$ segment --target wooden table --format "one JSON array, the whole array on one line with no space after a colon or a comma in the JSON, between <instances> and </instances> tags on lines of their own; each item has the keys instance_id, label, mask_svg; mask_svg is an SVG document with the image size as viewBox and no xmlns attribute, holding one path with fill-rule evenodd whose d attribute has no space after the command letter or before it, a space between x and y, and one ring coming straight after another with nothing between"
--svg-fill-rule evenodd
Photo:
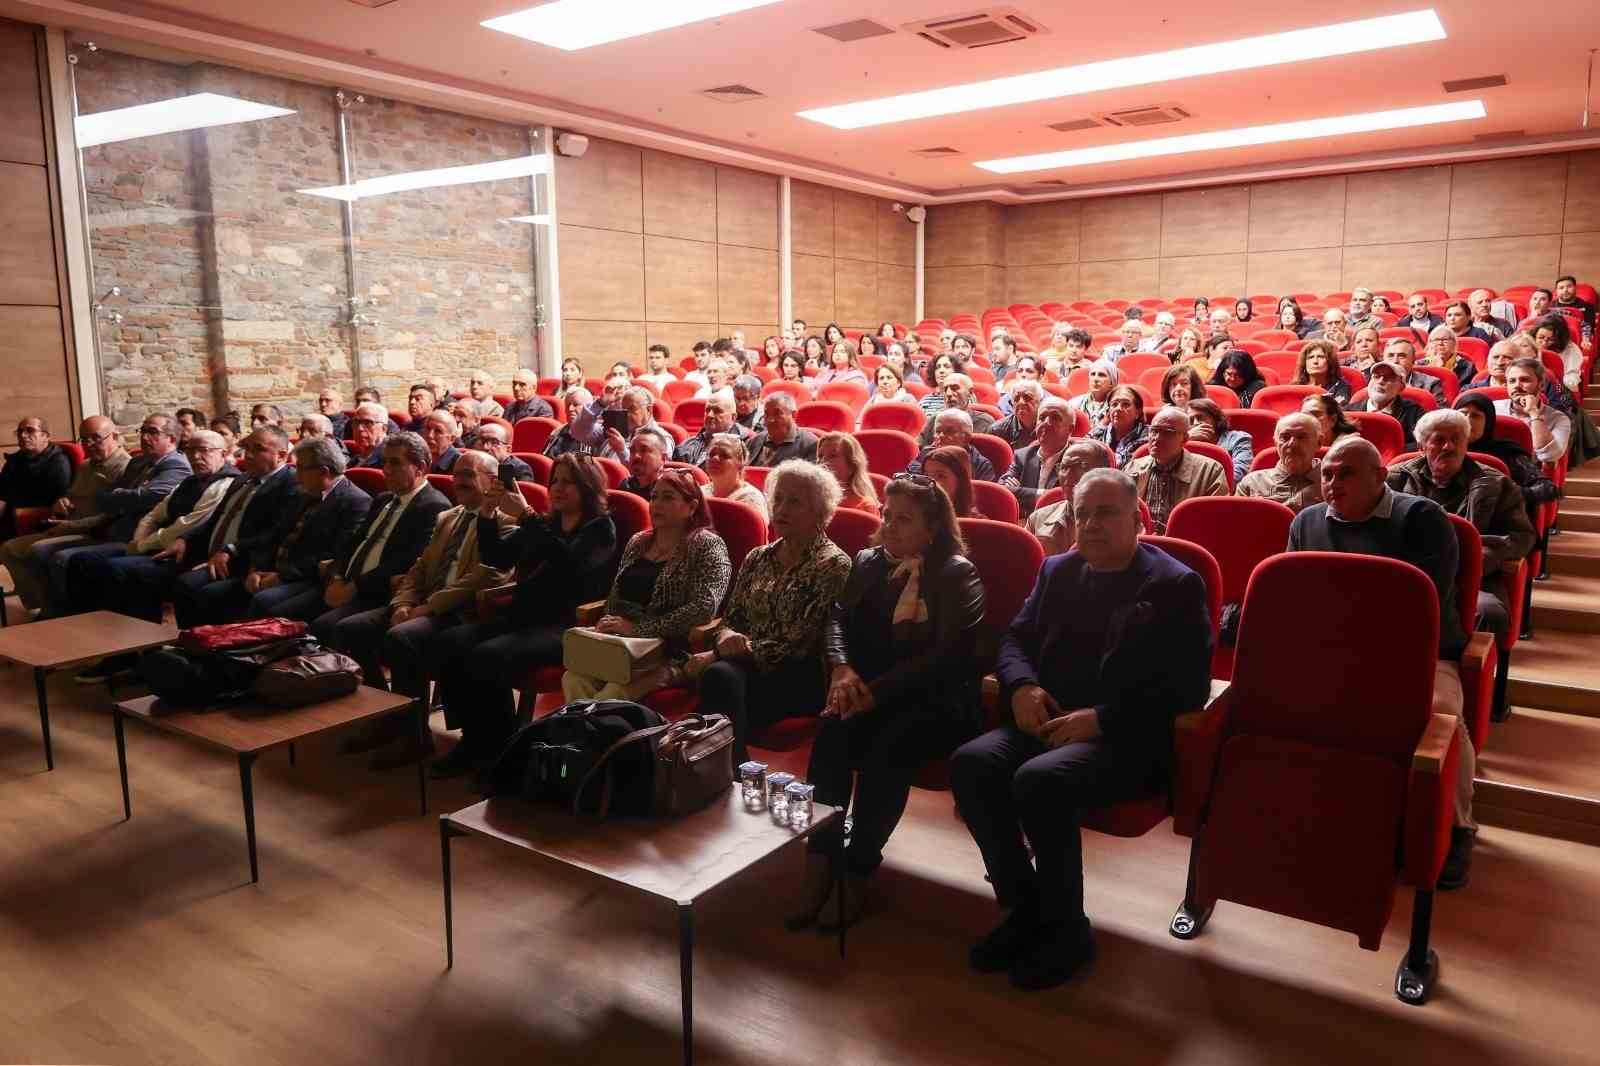
<instances>
[{"instance_id":1,"label":"wooden table","mask_svg":"<svg viewBox=\"0 0 1600 1066\"><path fill-rule=\"evenodd\" d=\"M259 880L251 769L258 755L275 747L288 746L292 766L294 741L408 708L413 710L420 740L430 741L424 702L363 685L349 696L299 708L276 708L256 702L244 702L209 711L171 708L153 695L116 703L113 712L115 735L126 821L132 816L123 719L133 717L160 729L236 755L238 760L252 884ZM427 767L425 758L418 761L418 784L422 814L427 812Z\"/></svg>"},{"instance_id":2,"label":"wooden table","mask_svg":"<svg viewBox=\"0 0 1600 1066\"><path fill-rule=\"evenodd\" d=\"M509 798L490 799L440 818L447 963L453 967L453 925L450 841L455 836L473 835L486 838L676 904L679 916L683 1062L692 1064L692 1003L693 907L697 899L719 885L736 878L766 857L796 844L844 813L842 809L816 803L811 826L802 833L775 824L765 811L747 812L743 805L737 781L724 801L682 818L657 820L582 816ZM838 950L845 952L842 920Z\"/></svg>"},{"instance_id":3,"label":"wooden table","mask_svg":"<svg viewBox=\"0 0 1600 1066\"><path fill-rule=\"evenodd\" d=\"M173 641L177 636L176 629L109 611L97 611L0 630L0 659L22 664L33 668L47 770L53 770L53 755L50 732L46 680L48 672L112 656L137 652Z\"/></svg>"}]
</instances>

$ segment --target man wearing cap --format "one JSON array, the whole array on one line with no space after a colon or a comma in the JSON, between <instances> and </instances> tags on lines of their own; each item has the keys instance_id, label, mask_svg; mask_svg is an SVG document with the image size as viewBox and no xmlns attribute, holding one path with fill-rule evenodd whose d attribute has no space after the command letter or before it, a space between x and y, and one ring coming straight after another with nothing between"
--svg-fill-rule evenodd
<instances>
[{"instance_id":1,"label":"man wearing cap","mask_svg":"<svg viewBox=\"0 0 1600 1066\"><path fill-rule=\"evenodd\" d=\"M1386 360L1374 363L1371 370L1365 399L1353 404L1347 409L1353 412L1369 411L1388 414L1398 420L1404 433L1404 445L1407 451L1415 448L1414 429L1423 412L1420 406L1402 395L1405 384L1402 370L1394 363Z\"/></svg>"}]
</instances>

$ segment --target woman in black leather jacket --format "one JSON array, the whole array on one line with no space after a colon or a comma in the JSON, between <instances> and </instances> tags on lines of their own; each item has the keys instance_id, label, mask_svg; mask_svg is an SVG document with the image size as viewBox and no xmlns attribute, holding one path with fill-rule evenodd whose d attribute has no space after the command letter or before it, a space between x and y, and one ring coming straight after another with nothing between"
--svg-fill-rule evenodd
<instances>
[{"instance_id":1,"label":"woman in black leather jacket","mask_svg":"<svg viewBox=\"0 0 1600 1066\"><path fill-rule=\"evenodd\" d=\"M837 928L841 902L831 896L832 859L843 854L843 922L854 925L864 902L866 881L882 860L882 850L903 813L915 775L923 764L942 758L980 731L980 670L974 652L986 601L978 570L961 554L965 548L953 506L942 490L926 475L900 474L889 482L877 547L861 551L833 608L823 653L830 681L822 728L814 743L808 771L818 802L844 807L851 800L853 772L857 771L851 839L846 848L841 824L811 837L802 902L785 924L796 930L822 921L825 928Z\"/></svg>"}]
</instances>

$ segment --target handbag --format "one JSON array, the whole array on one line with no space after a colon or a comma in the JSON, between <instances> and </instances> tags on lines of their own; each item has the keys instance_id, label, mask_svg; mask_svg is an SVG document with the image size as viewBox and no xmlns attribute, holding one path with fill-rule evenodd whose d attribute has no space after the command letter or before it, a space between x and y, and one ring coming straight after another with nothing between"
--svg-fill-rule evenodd
<instances>
[{"instance_id":1,"label":"handbag","mask_svg":"<svg viewBox=\"0 0 1600 1066\"><path fill-rule=\"evenodd\" d=\"M632 744L650 742L653 746L653 786L648 814L655 817L684 815L700 809L732 788L732 723L723 715L693 716L668 724L636 730L617 740L595 761L577 785L573 799L573 813L581 813L585 793L596 775L602 775L597 812L603 818L610 808L615 778L610 768L612 756Z\"/></svg>"},{"instance_id":2,"label":"handbag","mask_svg":"<svg viewBox=\"0 0 1600 1066\"><path fill-rule=\"evenodd\" d=\"M264 703L278 707L295 707L324 702L352 694L361 686L362 674L360 666L350 657L338 652L314 646L301 653L278 659L264 666L256 676L252 689L255 696Z\"/></svg>"},{"instance_id":3,"label":"handbag","mask_svg":"<svg viewBox=\"0 0 1600 1066\"><path fill-rule=\"evenodd\" d=\"M566 670L607 682L627 684L640 675L665 664L664 641L658 638L627 637L602 633L590 627L572 627L563 632L563 664Z\"/></svg>"}]
</instances>

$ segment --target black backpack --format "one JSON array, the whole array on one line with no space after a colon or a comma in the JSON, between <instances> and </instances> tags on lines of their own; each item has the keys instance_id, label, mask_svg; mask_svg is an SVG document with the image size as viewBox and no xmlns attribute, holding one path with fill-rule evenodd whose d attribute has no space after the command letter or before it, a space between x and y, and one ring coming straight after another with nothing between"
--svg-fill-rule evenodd
<instances>
[{"instance_id":1,"label":"black backpack","mask_svg":"<svg viewBox=\"0 0 1600 1066\"><path fill-rule=\"evenodd\" d=\"M193 651L174 644L146 650L139 657L138 672L153 694L172 707L192 708L238 702L250 696L258 675L267 664L290 656L310 654L321 650L318 641L308 637L291 637L218 651Z\"/></svg>"},{"instance_id":2,"label":"black backpack","mask_svg":"<svg viewBox=\"0 0 1600 1066\"><path fill-rule=\"evenodd\" d=\"M533 802L550 803L577 813L647 816L654 810L654 745L648 741L668 724L657 712L634 702L617 700L578 700L519 729L502 749L491 770L489 796L516 796ZM632 742L612 747L641 731L649 731ZM579 795L580 786L598 766L599 770Z\"/></svg>"}]
</instances>

